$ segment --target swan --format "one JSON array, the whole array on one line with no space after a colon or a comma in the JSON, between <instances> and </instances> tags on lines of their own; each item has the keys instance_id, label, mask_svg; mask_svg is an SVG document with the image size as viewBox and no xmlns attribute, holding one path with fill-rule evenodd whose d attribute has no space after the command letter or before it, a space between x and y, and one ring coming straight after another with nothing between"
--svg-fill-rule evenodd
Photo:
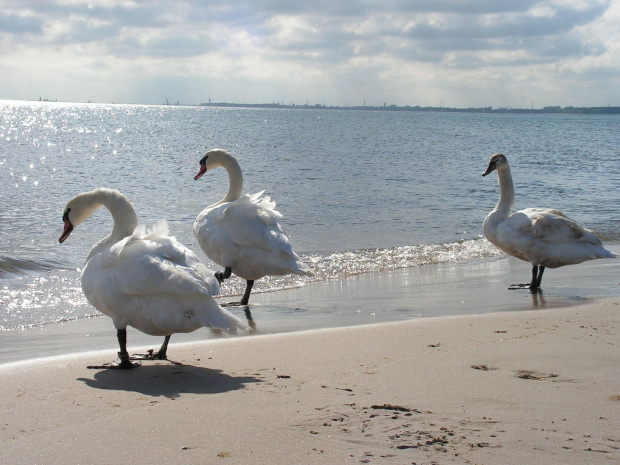
<instances>
[{"instance_id":1,"label":"swan","mask_svg":"<svg viewBox=\"0 0 620 465\"><path fill-rule=\"evenodd\" d=\"M120 347L118 368L131 368L135 366L130 360L127 350L127 326L131 326L149 335L166 337L156 357L165 360L170 334L191 332L203 326L224 328L232 332L245 328L244 323L237 317L219 306L212 296L219 292L219 285L211 270L199 261L196 255L168 234L167 222L161 220L150 230L138 225L138 219L130 200L119 191L105 188L99 188L89 192L81 193L68 202L63 213L64 229L58 241L62 244L77 226L84 222L101 206L107 207L112 216L114 222L112 232L93 246L88 255L81 274L81 285L87 300L98 310L112 318Z\"/></svg>"},{"instance_id":2,"label":"swan","mask_svg":"<svg viewBox=\"0 0 620 465\"><path fill-rule=\"evenodd\" d=\"M553 268L580 263L589 260L601 258L617 258L617 255L604 248L601 242L593 233L559 211L551 209L529 208L512 213L515 195L513 182L507 158L502 154L493 154L490 159L488 167L482 176L486 176L493 171L497 171L500 190L500 198L495 208L485 219L482 227L484 236L493 244L508 254L532 264L532 278L530 284L511 286L511 289L527 287L534 292L539 290L545 268Z\"/></svg>"},{"instance_id":3,"label":"swan","mask_svg":"<svg viewBox=\"0 0 620 465\"><path fill-rule=\"evenodd\" d=\"M214 149L207 152L200 160L200 169L193 179L198 180L205 172L222 166L229 174L229 190L225 197L218 202L209 206L200 213L194 223L193 230L202 250L211 260L225 269L214 274L220 282L230 277L232 273L247 281L246 290L240 302L234 304L247 305L249 300L254 281L268 275L284 275L288 274L311 275L311 269L295 254L279 220L282 216L275 208L275 203L267 196L263 196L264 191L249 195L242 195L243 179L241 169L236 159L227 151L220 149Z\"/></svg>"}]
</instances>

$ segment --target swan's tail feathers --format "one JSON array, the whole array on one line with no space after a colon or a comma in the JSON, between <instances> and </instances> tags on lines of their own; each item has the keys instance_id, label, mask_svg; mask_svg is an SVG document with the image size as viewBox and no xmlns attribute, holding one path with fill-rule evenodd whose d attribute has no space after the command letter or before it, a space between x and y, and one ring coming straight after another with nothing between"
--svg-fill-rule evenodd
<instances>
[{"instance_id":1,"label":"swan's tail feathers","mask_svg":"<svg viewBox=\"0 0 620 465\"><path fill-rule=\"evenodd\" d=\"M270 211L273 216L277 219L284 217L280 212L276 210L276 202L271 199L268 195L263 196L265 190L252 194L247 195L247 199L252 203L263 209Z\"/></svg>"},{"instance_id":2,"label":"swan's tail feathers","mask_svg":"<svg viewBox=\"0 0 620 465\"><path fill-rule=\"evenodd\" d=\"M227 314L226 317L228 321L227 330L229 332L232 334L237 334L239 331L244 332L250 331L246 323L238 317L230 312L226 311Z\"/></svg>"},{"instance_id":3,"label":"swan's tail feathers","mask_svg":"<svg viewBox=\"0 0 620 465\"><path fill-rule=\"evenodd\" d=\"M169 229L167 221L163 219L159 219L151 228L151 229L146 231L147 235L145 239L157 240L157 239L169 236Z\"/></svg>"},{"instance_id":4,"label":"swan's tail feathers","mask_svg":"<svg viewBox=\"0 0 620 465\"><path fill-rule=\"evenodd\" d=\"M249 329L246 323L238 317L214 302L214 305L210 306L209 311L206 315L203 315L203 321L201 322L202 326L222 328L231 334L236 334L239 332L247 332Z\"/></svg>"},{"instance_id":5,"label":"swan's tail feathers","mask_svg":"<svg viewBox=\"0 0 620 465\"><path fill-rule=\"evenodd\" d=\"M309 265L308 265L302 261L297 256L296 264L296 268L297 268L294 272L295 274L307 276L313 276L314 274L313 270L311 269Z\"/></svg>"},{"instance_id":6,"label":"swan's tail feathers","mask_svg":"<svg viewBox=\"0 0 620 465\"><path fill-rule=\"evenodd\" d=\"M605 248L601 245L597 247L596 254L596 258L620 258L620 254L617 254Z\"/></svg>"}]
</instances>

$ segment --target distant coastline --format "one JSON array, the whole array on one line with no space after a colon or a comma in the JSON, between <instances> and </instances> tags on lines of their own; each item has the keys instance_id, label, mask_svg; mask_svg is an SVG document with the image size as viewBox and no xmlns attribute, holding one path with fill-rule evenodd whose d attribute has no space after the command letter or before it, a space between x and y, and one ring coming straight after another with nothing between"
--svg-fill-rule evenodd
<instances>
[{"instance_id":1,"label":"distant coastline","mask_svg":"<svg viewBox=\"0 0 620 465\"><path fill-rule=\"evenodd\" d=\"M408 105L402 106L385 104L381 106L364 105L354 106L336 106L321 104L311 104L257 103L242 103L212 102L196 104L188 104L176 102L170 104L167 99L163 104L150 104L128 103L131 105L170 106L240 108L279 109L322 110L382 111L443 112L478 113L511 113L534 114L582 114L611 115L620 114L620 106L593 107L555 106L548 106L541 108L486 107L476 107L460 108L454 107L412 106ZM54 103L85 103L79 102L62 101L40 97L37 102ZM104 102L96 102L88 100L87 104L107 104ZM112 105L118 104L123 105L122 103L112 101ZM24 101L33 102L38 100L22 100ZM0 99L1 100L11 101L11 99Z\"/></svg>"},{"instance_id":2,"label":"distant coastline","mask_svg":"<svg viewBox=\"0 0 620 465\"><path fill-rule=\"evenodd\" d=\"M475 113L515 113L538 114L620 114L620 107L616 106L600 107L547 106L541 109L493 108L494 107L466 108L440 107L404 106L391 105L375 106L331 106L319 104L309 105L311 104L289 104L289 105L277 103L251 104L217 102L219 103L202 103L198 106L215 107L244 108L268 108L281 109L350 110L363 111L367 110L374 111L406 111L429 112L452 112Z\"/></svg>"}]
</instances>

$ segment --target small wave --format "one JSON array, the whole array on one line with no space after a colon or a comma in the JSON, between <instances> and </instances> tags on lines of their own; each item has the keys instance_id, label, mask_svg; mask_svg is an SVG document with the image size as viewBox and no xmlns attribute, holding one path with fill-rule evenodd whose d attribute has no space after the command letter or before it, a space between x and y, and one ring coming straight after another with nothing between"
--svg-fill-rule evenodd
<instances>
[{"instance_id":1,"label":"small wave","mask_svg":"<svg viewBox=\"0 0 620 465\"><path fill-rule=\"evenodd\" d=\"M276 276L269 276L256 281L253 292L270 292L301 287L308 283L335 279L339 279L371 272L382 272L428 265L455 262L461 262L478 258L491 257L500 255L501 251L484 239L470 239L456 242L374 249L366 249L354 251L305 255L301 257L313 270L314 276L302 277L296 275ZM240 295L245 291L245 281L238 279L234 279L222 285L220 296Z\"/></svg>"},{"instance_id":2,"label":"small wave","mask_svg":"<svg viewBox=\"0 0 620 465\"><path fill-rule=\"evenodd\" d=\"M43 325L90 317L99 314L87 301L81 290L79 273L75 270L63 271L51 262L42 263L30 260L17 260L0 256L0 277L4 275L15 278L13 285L0 288L0 302L4 308L0 325L0 332L21 330ZM380 272L445 263L455 263L480 258L501 255L500 251L483 239L472 239L456 242L351 251L320 254L307 254L300 257L312 267L314 274L310 276L289 275L264 277L256 282L253 291L258 294L302 287L309 283L341 279L366 273ZM224 298L244 294L246 283L241 278L233 277L222 285L220 296ZM49 269L57 271L32 277L19 275Z\"/></svg>"},{"instance_id":3,"label":"small wave","mask_svg":"<svg viewBox=\"0 0 620 465\"><path fill-rule=\"evenodd\" d=\"M55 263L47 262L39 262L27 259L15 259L8 257L4 257L0 256L0 279L13 277L17 275L29 272L48 271L60 268Z\"/></svg>"}]
</instances>

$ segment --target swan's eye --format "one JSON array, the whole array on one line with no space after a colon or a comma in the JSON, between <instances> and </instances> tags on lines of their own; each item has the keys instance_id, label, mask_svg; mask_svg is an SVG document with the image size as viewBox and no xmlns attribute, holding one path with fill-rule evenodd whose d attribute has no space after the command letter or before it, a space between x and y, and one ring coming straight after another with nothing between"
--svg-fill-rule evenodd
<instances>
[{"instance_id":1,"label":"swan's eye","mask_svg":"<svg viewBox=\"0 0 620 465\"><path fill-rule=\"evenodd\" d=\"M69 220L68 216L71 210L69 207L65 212L64 212L62 220L65 221L69 221Z\"/></svg>"}]
</instances>

